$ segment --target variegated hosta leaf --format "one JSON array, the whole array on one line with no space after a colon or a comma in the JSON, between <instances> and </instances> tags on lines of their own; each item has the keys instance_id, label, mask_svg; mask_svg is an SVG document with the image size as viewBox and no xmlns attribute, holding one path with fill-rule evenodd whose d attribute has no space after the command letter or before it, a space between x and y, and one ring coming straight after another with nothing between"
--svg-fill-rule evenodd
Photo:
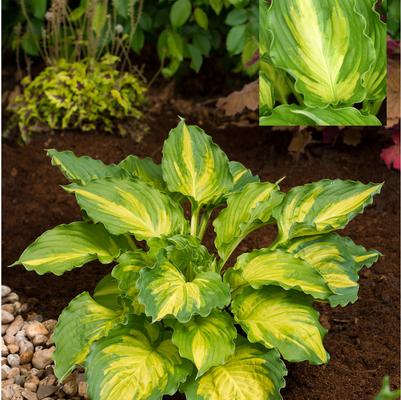
<instances>
[{"instance_id":1,"label":"variegated hosta leaf","mask_svg":"<svg viewBox=\"0 0 401 400\"><path fill-rule=\"evenodd\" d=\"M335 179L337 180L324 180L296 187L290 190L285 197L279 208L275 211L274 215L277 220L279 231L278 241L283 242L292 238L329 232L337 229L341 229L345 227L349 221L362 212L366 206L372 203L374 195L380 192L382 184L364 184L355 181Z\"/></svg>"},{"instance_id":2,"label":"variegated hosta leaf","mask_svg":"<svg viewBox=\"0 0 401 400\"><path fill-rule=\"evenodd\" d=\"M230 300L230 290L228 284L223 282L219 274L215 272L203 272L196 274L193 279L187 280L183 273L169 261L166 260L158 262L153 269L142 269L140 272L140 277L137 285L140 290L139 295L140 302L145 305L145 311L146 315L151 316L154 322L160 320L166 316L171 315L175 316L177 320L183 323L188 322L193 315L200 315L204 317L208 316L213 308L221 308L227 305Z\"/></svg>"},{"instance_id":3,"label":"variegated hosta leaf","mask_svg":"<svg viewBox=\"0 0 401 400\"><path fill-rule=\"evenodd\" d=\"M234 353L235 347L234 340L237 336L237 332L234 326L231 316L223 311L213 311L210 315L205 318L198 316L193 317L189 322L182 324L176 321L172 323L174 332L172 338L173 343L178 347L180 355L192 361L198 370L197 378L202 375L213 366L219 365L224 363L228 357Z\"/></svg>"},{"instance_id":4,"label":"variegated hosta leaf","mask_svg":"<svg viewBox=\"0 0 401 400\"><path fill-rule=\"evenodd\" d=\"M271 115L260 117L260 126L301 126L299 125L309 126L378 126L382 125L379 119L374 115L363 113L357 109L352 107L335 108L331 107L323 108L313 108L301 106L294 104L289 105L285 104L274 108Z\"/></svg>"},{"instance_id":5,"label":"variegated hosta leaf","mask_svg":"<svg viewBox=\"0 0 401 400\"><path fill-rule=\"evenodd\" d=\"M102 306L92 299L88 292L83 292L72 300L60 315L53 337L56 349L53 355L55 362L55 373L60 382L73 370L76 365L83 365L89 352L90 346L97 340L107 335L112 328L123 322L125 318L123 314Z\"/></svg>"},{"instance_id":6,"label":"variegated hosta leaf","mask_svg":"<svg viewBox=\"0 0 401 400\"><path fill-rule=\"evenodd\" d=\"M134 155L130 155L120 162L118 165L132 175L138 177L142 181L162 191L166 191L166 186L163 180L161 166L155 163L151 158L147 157L142 159Z\"/></svg>"},{"instance_id":7,"label":"variegated hosta leaf","mask_svg":"<svg viewBox=\"0 0 401 400\"><path fill-rule=\"evenodd\" d=\"M154 325L147 328L128 324L128 326L113 330L108 336L94 344L86 363L86 371L88 383L88 394L91 399L102 400L134 400L161 399L163 395L171 395L175 393L180 385L191 372L191 367L189 362L179 356L178 350L168 337L163 337L161 333L157 334L161 327ZM149 334L150 329L156 332Z\"/></svg>"},{"instance_id":8,"label":"variegated hosta leaf","mask_svg":"<svg viewBox=\"0 0 401 400\"><path fill-rule=\"evenodd\" d=\"M264 115L271 112L275 104L274 91L273 85L266 75L262 71L259 74L259 111L260 115Z\"/></svg>"},{"instance_id":9,"label":"variegated hosta leaf","mask_svg":"<svg viewBox=\"0 0 401 400\"><path fill-rule=\"evenodd\" d=\"M111 274L107 274L100 280L95 289L93 295L94 300L99 304L105 307L109 308L113 310L117 310L122 308L119 301L119 297L121 293L118 287L118 282Z\"/></svg>"},{"instance_id":10,"label":"variegated hosta leaf","mask_svg":"<svg viewBox=\"0 0 401 400\"><path fill-rule=\"evenodd\" d=\"M227 199L227 207L223 209L213 223L216 234L215 244L221 259L226 260L239 243L251 232L267 223L271 220L273 209L279 205L284 195L278 191L278 185L267 182L250 183L243 187L242 191L231 194Z\"/></svg>"},{"instance_id":11,"label":"variegated hosta leaf","mask_svg":"<svg viewBox=\"0 0 401 400\"><path fill-rule=\"evenodd\" d=\"M198 205L209 204L215 204L226 193L233 188L233 184L227 157L224 153L203 130L196 126L187 126L183 120L177 125L177 127L171 130L169 136L164 143L162 164L163 178L170 192L178 192L193 199Z\"/></svg>"},{"instance_id":12,"label":"variegated hosta leaf","mask_svg":"<svg viewBox=\"0 0 401 400\"><path fill-rule=\"evenodd\" d=\"M52 166L57 166L67 179L73 182L81 184L85 184L92 180L106 177L121 178L128 177L129 175L124 169L114 164L108 165L104 164L102 161L93 159L87 156L78 157L71 151L62 151L60 152L54 149L47 150L47 154L51 159Z\"/></svg>"},{"instance_id":13,"label":"variegated hosta leaf","mask_svg":"<svg viewBox=\"0 0 401 400\"><path fill-rule=\"evenodd\" d=\"M387 33L386 24L382 22L379 14L375 11L376 1L368 0L358 0L356 3L356 8L361 15L366 19L366 34L373 42L375 50L375 60L364 78L364 84L367 89L366 100L382 100L386 97L387 87L387 48L386 39Z\"/></svg>"},{"instance_id":14,"label":"variegated hosta leaf","mask_svg":"<svg viewBox=\"0 0 401 400\"><path fill-rule=\"evenodd\" d=\"M30 245L25 250L20 257L13 265L21 264L29 271L33 270L40 275L50 272L56 275L61 275L65 272L77 267L80 267L89 262L97 259L104 264L110 263L120 255L120 249L127 245L124 238L110 235L101 224L89 224L85 222L74 222L67 225L60 225L45 232L40 236Z\"/></svg>"},{"instance_id":15,"label":"variegated hosta leaf","mask_svg":"<svg viewBox=\"0 0 401 400\"><path fill-rule=\"evenodd\" d=\"M332 293L322 276L313 265L282 250L275 250L263 249L240 255L233 269L241 273L241 277L250 285L256 289L268 285L274 285L281 286L284 290L293 289L305 292L318 299L327 299ZM235 289L235 280L230 283L231 288Z\"/></svg>"},{"instance_id":16,"label":"variegated hosta leaf","mask_svg":"<svg viewBox=\"0 0 401 400\"><path fill-rule=\"evenodd\" d=\"M253 182L259 182L260 180L258 176L252 175L252 172L239 162L233 161L229 161L229 167L233 180L234 188L233 186L232 192L240 191L247 184Z\"/></svg>"},{"instance_id":17,"label":"variegated hosta leaf","mask_svg":"<svg viewBox=\"0 0 401 400\"><path fill-rule=\"evenodd\" d=\"M322 341L326 331L319 323L319 313L312 306L312 298L302 293L291 290L287 291L280 288L270 286L255 290L251 288L246 288L233 300L231 308L236 320L246 332L251 343L260 342L268 348L276 348L287 361L298 362L307 360L313 364L319 364L326 363L329 358Z\"/></svg>"},{"instance_id":18,"label":"variegated hosta leaf","mask_svg":"<svg viewBox=\"0 0 401 400\"><path fill-rule=\"evenodd\" d=\"M131 233L139 240L185 232L187 222L184 217L183 210L166 195L154 188L138 180L124 179L119 180L99 179L83 186L72 184L65 187L68 192L75 193L79 205L93 221L102 223L109 232L116 234Z\"/></svg>"},{"instance_id":19,"label":"variegated hosta leaf","mask_svg":"<svg viewBox=\"0 0 401 400\"><path fill-rule=\"evenodd\" d=\"M145 311L143 305L139 303L138 296L139 291L136 285L139 275L141 269L152 266L151 262L143 251L139 250L135 251L127 252L120 256L118 260L118 264L113 268L112 275L118 282L118 287L124 299L125 304L129 305L130 310L135 314L141 314Z\"/></svg>"},{"instance_id":20,"label":"variegated hosta leaf","mask_svg":"<svg viewBox=\"0 0 401 400\"><path fill-rule=\"evenodd\" d=\"M276 350L267 350L259 345L246 343L237 345L234 355L228 359L224 365L213 367L208 371L198 380L192 384L187 386L185 393L188 400L257 400L261 399L276 400L283 400L279 392L285 385L284 377L288 374L285 366Z\"/></svg>"},{"instance_id":21,"label":"variegated hosta leaf","mask_svg":"<svg viewBox=\"0 0 401 400\"><path fill-rule=\"evenodd\" d=\"M359 287L358 282L360 269L365 266L369 267L378 260L379 253L374 250L367 251L364 247L356 245L351 239L339 235L335 233L294 239L282 247L287 251L304 260L315 267L320 273L333 293L328 299L332 307L339 305L344 306L357 300Z\"/></svg>"},{"instance_id":22,"label":"variegated hosta leaf","mask_svg":"<svg viewBox=\"0 0 401 400\"><path fill-rule=\"evenodd\" d=\"M365 74L374 60L374 50L372 41L364 33L366 21L363 16L354 11L356 0L290 0L284 1L274 0L268 12L266 29L270 30L272 34L272 41L269 53L274 65L284 69L295 78L297 91L303 94L306 105L312 107L324 107L328 104L337 105L349 105L360 102L365 98L366 92L362 81Z\"/></svg>"}]
</instances>

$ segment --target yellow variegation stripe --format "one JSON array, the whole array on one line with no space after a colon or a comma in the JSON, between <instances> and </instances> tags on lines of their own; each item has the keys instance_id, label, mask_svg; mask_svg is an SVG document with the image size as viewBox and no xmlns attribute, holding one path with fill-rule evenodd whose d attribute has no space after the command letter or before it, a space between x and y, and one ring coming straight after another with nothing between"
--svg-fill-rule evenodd
<instances>
[{"instance_id":1,"label":"yellow variegation stripe","mask_svg":"<svg viewBox=\"0 0 401 400\"><path fill-rule=\"evenodd\" d=\"M121 313L107 308L95 302L87 292L83 292L72 300L69 304L63 311L59 318L53 337L54 342L56 346L56 350L53 355L55 362L55 373L60 382L73 370L76 365L83 365L88 354L91 344L102 337L106 336L111 329L123 321L124 317Z\"/></svg>"},{"instance_id":2,"label":"yellow variegation stripe","mask_svg":"<svg viewBox=\"0 0 401 400\"><path fill-rule=\"evenodd\" d=\"M286 195L280 207L275 214L279 229L279 242L284 242L290 238L329 232L338 229L344 228L348 222L358 214L362 212L366 206L372 203L373 196L381 191L382 184L363 184L359 182L338 179L336 180L325 180L293 188Z\"/></svg>"},{"instance_id":3,"label":"yellow variegation stripe","mask_svg":"<svg viewBox=\"0 0 401 400\"><path fill-rule=\"evenodd\" d=\"M374 59L374 50L373 45L364 32L365 28L365 19L354 10L356 0L289 0L285 1L273 0L268 12L266 29L272 31L272 39L269 54L275 65L284 69L296 79L296 89L304 95L304 101L307 106L325 107L329 104L336 105L349 105L362 101L367 93L363 85L363 79L371 64Z\"/></svg>"},{"instance_id":4,"label":"yellow variegation stripe","mask_svg":"<svg viewBox=\"0 0 401 400\"><path fill-rule=\"evenodd\" d=\"M280 390L285 386L284 376L288 373L276 350L267 350L260 346L245 343L237 346L234 354L224 365L213 367L192 386L186 392L187 399L192 400L253 400L258 399L281 400Z\"/></svg>"},{"instance_id":5,"label":"yellow variegation stripe","mask_svg":"<svg viewBox=\"0 0 401 400\"><path fill-rule=\"evenodd\" d=\"M230 195L227 200L227 206L218 216L213 223L216 234L215 244L220 256L223 260L227 260L230 255L237 245L251 232L269 222L274 208L278 206L282 200L283 196L278 190L278 185L267 182L256 182L245 185L240 192L236 192Z\"/></svg>"},{"instance_id":6,"label":"yellow variegation stripe","mask_svg":"<svg viewBox=\"0 0 401 400\"><path fill-rule=\"evenodd\" d=\"M173 345L170 339L163 340L159 343L152 342L149 337L143 333L146 329L133 328L127 327L113 330L108 337L96 343L92 349L87 364L88 391L90 398L101 400L143 400L161 398L164 394L171 395L176 391L180 383L184 381L191 370L190 366L179 356L177 348Z\"/></svg>"},{"instance_id":7,"label":"yellow variegation stripe","mask_svg":"<svg viewBox=\"0 0 401 400\"><path fill-rule=\"evenodd\" d=\"M359 286L357 282L359 278L358 273L363 266L370 266L377 260L379 253L374 250L367 250L361 246L355 245L351 239L333 233L329 234L308 237L295 239L288 243L282 246L285 250L306 261L315 267L320 273L334 294L327 298L333 307L339 305L344 306L357 300Z\"/></svg>"},{"instance_id":8,"label":"yellow variegation stripe","mask_svg":"<svg viewBox=\"0 0 401 400\"><path fill-rule=\"evenodd\" d=\"M325 281L318 271L310 264L295 257L291 254L280 250L261 249L240 256L235 264L234 269L239 271L243 279L254 288L258 289L263 286L270 285L275 285L280 286L285 289L296 289L312 295L314 298L324 299L328 298L332 293Z\"/></svg>"},{"instance_id":9,"label":"yellow variegation stripe","mask_svg":"<svg viewBox=\"0 0 401 400\"><path fill-rule=\"evenodd\" d=\"M238 335L230 315L222 311L213 311L210 315L205 318L197 316L193 317L190 321L184 324L176 323L173 324L174 332L172 338L173 343L178 347L181 356L187 358L193 362L198 370L198 377L202 375L210 368L217 365L223 364L227 358L233 354L235 349L234 340Z\"/></svg>"},{"instance_id":10,"label":"yellow variegation stripe","mask_svg":"<svg viewBox=\"0 0 401 400\"><path fill-rule=\"evenodd\" d=\"M94 300L99 304L110 309L115 310L122 309L119 301L119 297L121 293L118 287L118 281L111 276L111 274L107 274L102 278L96 286L93 295Z\"/></svg>"},{"instance_id":11,"label":"yellow variegation stripe","mask_svg":"<svg viewBox=\"0 0 401 400\"><path fill-rule=\"evenodd\" d=\"M120 238L110 235L100 223L95 225L84 222L75 222L67 225L60 225L47 231L37 238L22 254L19 259L12 265L22 264L28 270L33 270L41 275L45 273L50 272L56 275L61 275L65 272L77 267L81 267L88 262L97 259L103 263L110 263L120 255L120 247L124 246Z\"/></svg>"},{"instance_id":12,"label":"yellow variegation stripe","mask_svg":"<svg viewBox=\"0 0 401 400\"><path fill-rule=\"evenodd\" d=\"M222 196L232 188L233 184L226 155L224 153L203 130L195 126L187 126L183 119L174 130L173 128L164 144L162 166L163 178L171 192L178 192L190 197L199 205L213 203L217 202Z\"/></svg>"},{"instance_id":13,"label":"yellow variegation stripe","mask_svg":"<svg viewBox=\"0 0 401 400\"><path fill-rule=\"evenodd\" d=\"M156 189L138 180L122 179L118 180L100 179L81 186L73 184L66 187L67 191L75 193L79 204L87 213L92 220L103 223L107 230L115 234L132 233L139 240L184 232L187 226L182 209L167 196Z\"/></svg>"},{"instance_id":14,"label":"yellow variegation stripe","mask_svg":"<svg viewBox=\"0 0 401 400\"><path fill-rule=\"evenodd\" d=\"M286 360L296 362L307 360L313 364L320 364L328 362L328 355L324 348L322 341L326 331L319 323L319 313L313 309L311 298L299 292L289 291L274 287L264 287L258 290L246 288L235 298L232 304L232 310L237 321L247 333L250 342L260 342L268 348L277 348Z\"/></svg>"},{"instance_id":15,"label":"yellow variegation stripe","mask_svg":"<svg viewBox=\"0 0 401 400\"><path fill-rule=\"evenodd\" d=\"M242 189L246 184L253 182L259 182L260 180L258 176L252 175L252 172L239 162L233 161L229 161L229 167L233 180L234 187L233 187L232 191L238 191Z\"/></svg>"},{"instance_id":16,"label":"yellow variegation stripe","mask_svg":"<svg viewBox=\"0 0 401 400\"><path fill-rule=\"evenodd\" d=\"M228 304L230 298L228 285L222 281L220 275L214 272L201 272L195 275L195 277L188 282L184 275L170 261L163 261L155 265L154 269L141 269L140 276L137 286L140 288L139 297L140 302L145 305L145 311L146 315L151 316L153 321L160 320L168 315L173 315L182 323L188 322L193 315L207 316L213 308L217 307L221 308Z\"/></svg>"}]
</instances>

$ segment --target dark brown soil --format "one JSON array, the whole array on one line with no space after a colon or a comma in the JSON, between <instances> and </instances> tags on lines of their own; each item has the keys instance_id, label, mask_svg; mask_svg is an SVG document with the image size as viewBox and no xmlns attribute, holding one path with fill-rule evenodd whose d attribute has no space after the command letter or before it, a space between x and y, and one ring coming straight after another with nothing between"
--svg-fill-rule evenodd
<instances>
[{"instance_id":1,"label":"dark brown soil","mask_svg":"<svg viewBox=\"0 0 401 400\"><path fill-rule=\"evenodd\" d=\"M383 376L389 374L394 386L399 386L399 222L399 173L386 169L378 156L384 144L378 144L373 135L356 148L341 146L319 146L311 149L308 157L303 156L297 163L286 153L291 134L258 128L250 129L231 128L224 130L207 129L231 159L240 161L250 168L264 180L275 181L286 175L281 187L286 190L293 186L325 178L343 178L385 183L382 193L362 216L357 217L343 233L352 237L358 244L377 249L384 255L372 269L362 272L360 298L357 303L344 309L321 307L322 321L331 327L325 342L332 359L327 366L311 366L306 363L289 365L289 374L283 396L287 400L359 400L372 399L379 389ZM72 196L64 192L59 185L65 182L58 169L51 167L43 148L70 149L80 155L86 154L110 162L116 162L132 152L141 156L151 155L158 161L163 140L176 121L161 118L151 129L148 137L139 145L130 139L99 135L68 133L56 136L41 136L22 148L12 144L3 143L3 282L25 296L39 298L38 310L48 317L57 317L62 308L79 292L92 289L109 268L95 263L57 277L48 274L41 276L26 271L21 267L7 268L34 239L45 230L61 223L67 223L80 218L79 209ZM241 251L265 245L274 235L268 228L246 239L241 247Z\"/></svg>"}]
</instances>

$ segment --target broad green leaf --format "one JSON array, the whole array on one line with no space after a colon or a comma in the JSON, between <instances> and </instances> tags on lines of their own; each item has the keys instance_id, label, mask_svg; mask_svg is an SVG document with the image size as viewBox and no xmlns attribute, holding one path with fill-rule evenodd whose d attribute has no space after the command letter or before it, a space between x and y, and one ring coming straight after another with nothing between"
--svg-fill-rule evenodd
<instances>
[{"instance_id":1,"label":"broad green leaf","mask_svg":"<svg viewBox=\"0 0 401 400\"><path fill-rule=\"evenodd\" d=\"M88 292L83 292L72 300L60 315L53 337L56 349L53 355L55 362L55 374L60 382L64 380L76 365L83 365L89 352L90 346L97 340L107 335L112 328L116 326L124 320L124 315L115 311L102 306L92 299Z\"/></svg>"},{"instance_id":2,"label":"broad green leaf","mask_svg":"<svg viewBox=\"0 0 401 400\"><path fill-rule=\"evenodd\" d=\"M356 3L356 8L361 15L366 19L366 28L365 32L369 38L373 41L375 52L375 59L369 70L364 78L364 84L367 90L366 100L381 100L385 99L387 91L387 46L386 39L387 35L386 28L386 24L382 22L379 14L375 10L376 0L372 4L372 0L358 0Z\"/></svg>"},{"instance_id":3,"label":"broad green leaf","mask_svg":"<svg viewBox=\"0 0 401 400\"><path fill-rule=\"evenodd\" d=\"M198 316L193 317L190 321L184 324L176 322L172 324L174 332L172 338L173 343L178 347L180 355L192 361L198 370L197 377L202 375L213 366L222 364L234 353L235 347L234 340L237 336L237 332L234 326L231 316L223 311L213 311L210 315L205 318Z\"/></svg>"},{"instance_id":4,"label":"broad green leaf","mask_svg":"<svg viewBox=\"0 0 401 400\"><path fill-rule=\"evenodd\" d=\"M94 300L99 304L103 306L113 310L117 310L122 308L119 301L119 297L121 293L118 287L118 281L111 276L111 274L107 274L100 280L95 289L93 295Z\"/></svg>"},{"instance_id":5,"label":"broad green leaf","mask_svg":"<svg viewBox=\"0 0 401 400\"><path fill-rule=\"evenodd\" d=\"M185 24L186 20L187 21L191 14L191 8L192 10L191 2L188 0L176 0L171 8L170 13L170 19L171 23L174 28L177 28Z\"/></svg>"},{"instance_id":6,"label":"broad green leaf","mask_svg":"<svg viewBox=\"0 0 401 400\"><path fill-rule=\"evenodd\" d=\"M240 191L247 184L253 182L259 182L260 180L258 176L252 175L252 172L239 162L233 161L229 161L229 167L233 180L234 188L233 186L232 192Z\"/></svg>"},{"instance_id":7,"label":"broad green leaf","mask_svg":"<svg viewBox=\"0 0 401 400\"><path fill-rule=\"evenodd\" d=\"M351 239L339 235L335 233L328 234L295 239L282 246L285 251L290 252L300 259L304 260L315 267L323 277L329 287L333 293L328 299L332 307L339 305L344 306L357 300L359 287L358 282L359 277L358 272L365 266L370 267L379 258L379 253L374 250L367 251L364 247L356 245Z\"/></svg>"},{"instance_id":8,"label":"broad green leaf","mask_svg":"<svg viewBox=\"0 0 401 400\"><path fill-rule=\"evenodd\" d=\"M318 299L326 299L333 294L325 282L322 276L314 266L307 262L291 254L281 250L262 249L241 255L233 268L241 273L241 277L251 286L256 289L260 288L267 285L272 285L281 286L284 290L293 289L305 292ZM233 281L230 286L235 289Z\"/></svg>"},{"instance_id":9,"label":"broad green leaf","mask_svg":"<svg viewBox=\"0 0 401 400\"><path fill-rule=\"evenodd\" d=\"M50 272L56 275L61 275L65 272L84 265L89 262L97 259L104 264L110 263L120 255L120 250L124 243L124 239L110 235L101 224L89 224L85 222L74 222L67 225L60 225L45 232L35 240L32 244L27 247L18 260L11 266L21 264L29 271L34 271L40 275Z\"/></svg>"},{"instance_id":10,"label":"broad green leaf","mask_svg":"<svg viewBox=\"0 0 401 400\"><path fill-rule=\"evenodd\" d=\"M242 188L242 191L230 194L227 198L227 207L223 209L213 223L216 234L215 245L221 258L226 261L232 252L243 239L250 233L256 229L270 222L273 209L279 205L282 200L284 195L278 191L278 185L267 182L256 182L248 184Z\"/></svg>"},{"instance_id":11,"label":"broad green leaf","mask_svg":"<svg viewBox=\"0 0 401 400\"><path fill-rule=\"evenodd\" d=\"M128 305L131 311L135 314L140 314L144 313L144 309L143 304L139 303L138 296L139 291L136 285L138 279L140 270L147 267L151 267L153 265L144 252L140 250L135 251L130 251L121 255L118 260L118 264L114 267L111 275L118 281L118 287L121 292L126 304Z\"/></svg>"},{"instance_id":12,"label":"broad green leaf","mask_svg":"<svg viewBox=\"0 0 401 400\"><path fill-rule=\"evenodd\" d=\"M104 164L102 161L93 159L87 156L78 157L71 151L58 151L54 149L47 150L47 154L51 159L52 166L57 166L67 179L73 182L81 184L85 184L92 180L109 177L118 178L122 178L130 176L121 168L113 164L109 165Z\"/></svg>"},{"instance_id":13,"label":"broad green leaf","mask_svg":"<svg viewBox=\"0 0 401 400\"><path fill-rule=\"evenodd\" d=\"M329 357L323 346L323 338L326 332L319 322L319 313L312 308L312 298L302 293L291 290L287 291L276 287L264 287L258 290L246 288L233 300L231 308L236 320L246 332L250 343L259 342L268 348L276 348L288 362L298 362L307 360L313 364L320 364L328 362Z\"/></svg>"},{"instance_id":14,"label":"broad green leaf","mask_svg":"<svg viewBox=\"0 0 401 400\"><path fill-rule=\"evenodd\" d=\"M316 126L378 126L382 125L379 119L375 115L363 113L358 109L351 107L340 108L336 109L331 107L323 108L308 108L293 104L289 105L281 105L274 108L271 115L260 118L260 126Z\"/></svg>"},{"instance_id":15,"label":"broad green leaf","mask_svg":"<svg viewBox=\"0 0 401 400\"><path fill-rule=\"evenodd\" d=\"M201 8L197 7L194 12L194 17L197 24L202 28L206 30L208 30L208 17L204 10Z\"/></svg>"},{"instance_id":16,"label":"broad green leaf","mask_svg":"<svg viewBox=\"0 0 401 400\"><path fill-rule=\"evenodd\" d=\"M224 4L224 0L208 0L210 5L216 14L219 15L222 9Z\"/></svg>"},{"instance_id":17,"label":"broad green leaf","mask_svg":"<svg viewBox=\"0 0 401 400\"><path fill-rule=\"evenodd\" d=\"M246 36L247 24L238 25L231 28L227 34L226 45L228 52L232 55L240 54L245 46L247 35Z\"/></svg>"},{"instance_id":18,"label":"broad green leaf","mask_svg":"<svg viewBox=\"0 0 401 400\"><path fill-rule=\"evenodd\" d=\"M84 186L73 184L64 187L69 192L75 193L79 205L93 221L102 223L109 232L116 234L131 233L139 240L185 232L187 224L182 209L167 196L156 189L138 180L124 179L119 180L107 179L100 179L90 182Z\"/></svg>"},{"instance_id":19,"label":"broad green leaf","mask_svg":"<svg viewBox=\"0 0 401 400\"><path fill-rule=\"evenodd\" d=\"M168 315L173 315L179 322L184 323L188 322L193 315L208 316L213 308L222 308L228 304L230 300L230 290L228 284L223 282L219 274L215 272L203 272L196 274L193 279L187 280L183 273L169 261L161 261L152 269L141 269L140 276L137 285L139 289L139 300L145 307L145 313L155 321L161 320Z\"/></svg>"},{"instance_id":20,"label":"broad green leaf","mask_svg":"<svg viewBox=\"0 0 401 400\"><path fill-rule=\"evenodd\" d=\"M187 47L191 58L191 62L190 67L197 72L199 72L203 62L203 58L201 50L197 47L191 44L188 44Z\"/></svg>"},{"instance_id":21,"label":"broad green leaf","mask_svg":"<svg viewBox=\"0 0 401 400\"><path fill-rule=\"evenodd\" d=\"M167 185L170 192L178 192L193 199L198 205L207 204L214 204L227 192L231 189L233 184L227 157L224 153L203 130L196 126L187 126L183 119L177 127L171 130L168 139L164 142L162 163L163 177Z\"/></svg>"},{"instance_id":22,"label":"broad green leaf","mask_svg":"<svg viewBox=\"0 0 401 400\"><path fill-rule=\"evenodd\" d=\"M253 400L258 399L281 400L280 390L285 386L284 377L288 374L285 366L276 350L266 350L261 346L253 344L245 343L237 346L234 355L223 365L214 367L207 372L197 381L192 385L188 386L186 393L187 400Z\"/></svg>"},{"instance_id":23,"label":"broad green leaf","mask_svg":"<svg viewBox=\"0 0 401 400\"><path fill-rule=\"evenodd\" d=\"M272 41L269 52L274 65L284 69L295 78L297 91L303 94L306 105L312 107L324 107L328 104L337 105L350 105L364 100L366 93L363 83L364 74L368 71L374 59L374 50L372 41L368 39L365 33L365 19L354 10L356 0L294 0L280 1L274 0L268 12L266 29L270 30L272 34Z\"/></svg>"},{"instance_id":24,"label":"broad green leaf","mask_svg":"<svg viewBox=\"0 0 401 400\"><path fill-rule=\"evenodd\" d=\"M160 165L155 163L151 158L147 157L142 159L134 155L130 155L120 162L118 165L132 175L138 177L142 181L162 191L166 191L166 186L163 180L162 173Z\"/></svg>"},{"instance_id":25,"label":"broad green leaf","mask_svg":"<svg viewBox=\"0 0 401 400\"><path fill-rule=\"evenodd\" d=\"M105 3L106 2L99 1L94 4L93 15L91 19L91 23L92 23L91 27L95 34L99 37L102 33L103 30L106 24L107 18L107 7Z\"/></svg>"},{"instance_id":26,"label":"broad green leaf","mask_svg":"<svg viewBox=\"0 0 401 400\"><path fill-rule=\"evenodd\" d=\"M234 26L244 24L248 19L248 13L246 9L244 8L238 8L240 9L233 8L227 15L225 21L226 24L230 26Z\"/></svg>"},{"instance_id":27,"label":"broad green leaf","mask_svg":"<svg viewBox=\"0 0 401 400\"><path fill-rule=\"evenodd\" d=\"M174 31L169 30L168 29L166 38L167 42L168 53L172 58L177 60L178 61L182 61L184 57L184 42L182 36L178 33ZM177 68L178 70L178 67L174 67Z\"/></svg>"},{"instance_id":28,"label":"broad green leaf","mask_svg":"<svg viewBox=\"0 0 401 400\"><path fill-rule=\"evenodd\" d=\"M355 216L363 212L364 208L373 202L373 196L379 193L383 184L364 184L359 182L347 180L324 180L307 184L293 188L286 195L279 208L273 213L276 218L279 230L278 242L284 242L289 239L297 237L315 235L319 233L327 233L331 231L344 228Z\"/></svg>"},{"instance_id":29,"label":"broad green leaf","mask_svg":"<svg viewBox=\"0 0 401 400\"><path fill-rule=\"evenodd\" d=\"M86 372L88 384L88 394L91 399L102 400L152 400L161 399L163 395L173 395L177 390L179 385L184 381L191 371L190 363L180 357L176 348L170 339L162 336L161 327L144 322L148 327L141 327L139 323L131 327L131 325L114 330L105 338L97 342L92 348L86 364Z\"/></svg>"},{"instance_id":30,"label":"broad green leaf","mask_svg":"<svg viewBox=\"0 0 401 400\"><path fill-rule=\"evenodd\" d=\"M47 8L47 0L31 0L31 4L33 15L35 18L42 19L45 15Z\"/></svg>"},{"instance_id":31,"label":"broad green leaf","mask_svg":"<svg viewBox=\"0 0 401 400\"><path fill-rule=\"evenodd\" d=\"M113 7L121 17L126 18L129 16L129 12L130 4L129 0L112 0Z\"/></svg>"}]
</instances>

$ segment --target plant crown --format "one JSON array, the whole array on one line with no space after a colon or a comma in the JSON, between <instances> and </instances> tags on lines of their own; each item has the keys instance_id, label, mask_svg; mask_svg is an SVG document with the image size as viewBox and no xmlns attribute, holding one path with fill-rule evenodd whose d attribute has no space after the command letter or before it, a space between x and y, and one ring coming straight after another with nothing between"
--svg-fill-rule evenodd
<instances>
[{"instance_id":1,"label":"plant crown","mask_svg":"<svg viewBox=\"0 0 401 400\"><path fill-rule=\"evenodd\" d=\"M56 374L59 380L65 379L78 364L86 367L89 397L94 400L160 399L179 390L190 400L245 400L281 399L280 391L285 385L286 368L283 361L323 364L330 360L322 342L327 331L319 323L319 313L312 307L315 301L343 307L358 300L358 271L365 266L369 267L378 259L379 253L355 244L351 239L336 233L370 204L383 185L345 180L324 180L295 187L285 193L280 191L279 183L262 182L239 162L229 161L225 153L198 126L188 126L182 119L165 140L161 164L131 155L116 165L108 165L88 157L77 157L70 151L47 150L53 164L72 182L63 188L74 195L84 214L83 221L58 226L44 233L23 252L16 264L22 264L27 270L58 275L97 259L102 264L116 263L111 272L100 281L92 296L86 291L74 298L60 316L54 335ZM274 242L266 248L256 249L234 257L234 252L245 237L262 226L277 224L278 233ZM212 253L202 243L212 215L216 253Z\"/></svg>"}]
</instances>

